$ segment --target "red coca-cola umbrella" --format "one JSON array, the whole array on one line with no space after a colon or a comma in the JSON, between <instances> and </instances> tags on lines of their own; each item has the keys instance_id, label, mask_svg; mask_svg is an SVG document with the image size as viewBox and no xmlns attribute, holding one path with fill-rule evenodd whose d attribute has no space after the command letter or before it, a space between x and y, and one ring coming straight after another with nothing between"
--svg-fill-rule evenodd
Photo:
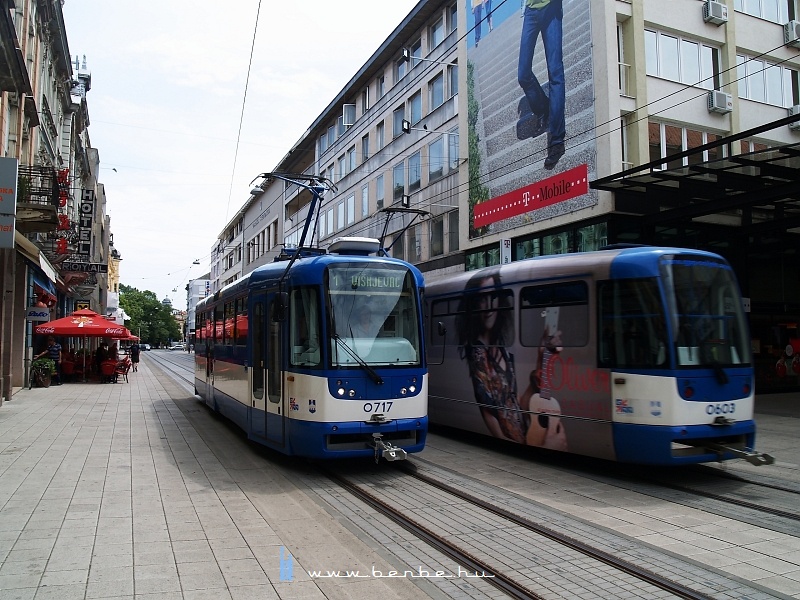
<instances>
[{"instance_id":1,"label":"red coca-cola umbrella","mask_svg":"<svg viewBox=\"0 0 800 600\"><path fill-rule=\"evenodd\" d=\"M38 325L33 329L36 334L67 336L106 337L112 338L117 337L124 337L130 334L129 330L123 326L110 322L104 317L88 309L83 309L74 312L68 316Z\"/></svg>"},{"instance_id":2,"label":"red coca-cola umbrella","mask_svg":"<svg viewBox=\"0 0 800 600\"><path fill-rule=\"evenodd\" d=\"M130 335L130 331L125 327L109 321L103 316L88 309L81 309L66 317L40 324L34 328L35 334L82 337L107 337L111 338ZM86 381L86 354L83 352L83 363L84 381Z\"/></svg>"}]
</instances>

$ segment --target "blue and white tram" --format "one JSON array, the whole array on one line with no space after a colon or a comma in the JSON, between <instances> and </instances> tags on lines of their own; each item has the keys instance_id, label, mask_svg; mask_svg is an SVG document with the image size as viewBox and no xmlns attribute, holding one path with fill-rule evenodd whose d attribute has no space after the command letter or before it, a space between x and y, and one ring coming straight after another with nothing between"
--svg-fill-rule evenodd
<instances>
[{"instance_id":1,"label":"blue and white tram","mask_svg":"<svg viewBox=\"0 0 800 600\"><path fill-rule=\"evenodd\" d=\"M396 460L423 449L427 431L427 375L422 333L421 306L422 275L414 266L396 259L367 255L378 248L378 241L365 238L344 238L325 251L302 251L290 261L278 261L258 268L200 303L197 308L195 389L207 405L236 423L252 440L286 454L314 458L373 456Z\"/></svg>"},{"instance_id":2,"label":"blue and white tram","mask_svg":"<svg viewBox=\"0 0 800 600\"><path fill-rule=\"evenodd\" d=\"M439 281L428 281L425 294L430 381L429 416L432 422L530 445L629 463L672 465L744 458L755 464L768 464L772 457L754 452L754 376L749 335L740 293L732 268L722 257L708 252L676 248L631 247L535 258L464 273Z\"/></svg>"}]
</instances>

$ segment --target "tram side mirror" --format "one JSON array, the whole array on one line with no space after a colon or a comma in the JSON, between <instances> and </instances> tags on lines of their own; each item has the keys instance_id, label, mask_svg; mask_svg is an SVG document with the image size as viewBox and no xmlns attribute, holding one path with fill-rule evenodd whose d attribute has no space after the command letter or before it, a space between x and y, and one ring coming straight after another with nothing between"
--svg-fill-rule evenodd
<instances>
[{"instance_id":1,"label":"tram side mirror","mask_svg":"<svg viewBox=\"0 0 800 600\"><path fill-rule=\"evenodd\" d=\"M443 364L445 356L445 340L447 329L445 325L440 321L437 324L437 333L440 338L443 338L440 340L441 352L441 356L439 361L434 363L429 358L429 364Z\"/></svg>"},{"instance_id":2,"label":"tram side mirror","mask_svg":"<svg viewBox=\"0 0 800 600\"><path fill-rule=\"evenodd\" d=\"M273 301L274 310L273 311L273 322L281 322L285 321L288 304L288 292L278 292Z\"/></svg>"}]
</instances>

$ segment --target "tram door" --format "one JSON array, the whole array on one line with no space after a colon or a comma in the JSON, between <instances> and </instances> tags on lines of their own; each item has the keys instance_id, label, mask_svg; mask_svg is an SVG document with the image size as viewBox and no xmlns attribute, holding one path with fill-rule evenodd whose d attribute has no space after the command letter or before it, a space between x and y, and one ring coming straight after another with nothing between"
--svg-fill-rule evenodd
<instances>
[{"instance_id":1,"label":"tram door","mask_svg":"<svg viewBox=\"0 0 800 600\"><path fill-rule=\"evenodd\" d=\"M252 434L262 438L266 437L266 420L262 417L265 406L265 402L266 338L265 330L266 320L266 295L262 292L254 294L251 304L248 308L251 344L251 354L249 358L250 371L251 407L249 427Z\"/></svg>"},{"instance_id":2,"label":"tram door","mask_svg":"<svg viewBox=\"0 0 800 600\"><path fill-rule=\"evenodd\" d=\"M285 442L285 421L287 417L282 384L283 380L282 323L278 315L282 312L279 308L277 300L277 294L273 293L268 296L266 327L266 424L266 436L267 440L278 445L283 446Z\"/></svg>"}]
</instances>

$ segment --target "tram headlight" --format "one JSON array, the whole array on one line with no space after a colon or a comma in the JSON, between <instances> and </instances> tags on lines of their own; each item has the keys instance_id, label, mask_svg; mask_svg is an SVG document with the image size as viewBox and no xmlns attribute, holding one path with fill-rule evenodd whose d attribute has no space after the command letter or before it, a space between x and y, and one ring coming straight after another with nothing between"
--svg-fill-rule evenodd
<instances>
[{"instance_id":1,"label":"tram headlight","mask_svg":"<svg viewBox=\"0 0 800 600\"><path fill-rule=\"evenodd\" d=\"M415 393L416 391L416 387L413 385L409 387L409 391L412 393Z\"/></svg>"},{"instance_id":2,"label":"tram headlight","mask_svg":"<svg viewBox=\"0 0 800 600\"><path fill-rule=\"evenodd\" d=\"M407 389L404 387L400 389L400 393L403 395L407 394Z\"/></svg>"},{"instance_id":3,"label":"tram headlight","mask_svg":"<svg viewBox=\"0 0 800 600\"><path fill-rule=\"evenodd\" d=\"M352 389L350 390L349 391L349 395L351 398L355 397L356 393L356 391Z\"/></svg>"},{"instance_id":4,"label":"tram headlight","mask_svg":"<svg viewBox=\"0 0 800 600\"><path fill-rule=\"evenodd\" d=\"M343 387L339 387L337 391L337 392L339 395L340 396L344 396L345 392L345 390Z\"/></svg>"}]
</instances>

